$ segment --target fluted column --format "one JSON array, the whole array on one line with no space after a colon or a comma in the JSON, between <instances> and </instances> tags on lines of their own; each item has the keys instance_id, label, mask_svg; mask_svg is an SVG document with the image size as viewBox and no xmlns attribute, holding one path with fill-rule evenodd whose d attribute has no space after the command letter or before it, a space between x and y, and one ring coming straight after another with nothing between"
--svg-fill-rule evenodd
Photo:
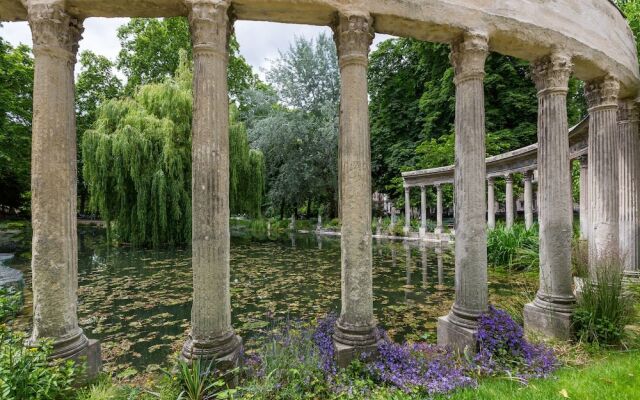
<instances>
[{"instance_id":1,"label":"fluted column","mask_svg":"<svg viewBox=\"0 0 640 400\"><path fill-rule=\"evenodd\" d=\"M97 342L88 340L79 326L77 315L77 291L78 287L77 268L77 170L74 71L79 41L83 30L81 21L67 13L61 3L51 4L31 4L28 8L28 18L33 40L34 68L31 182L32 227L33 231L32 246L33 330L28 342L35 347L45 340L53 341L52 359L79 359L86 357L88 375L95 375L100 367L100 348Z\"/></svg>"},{"instance_id":2,"label":"fluted column","mask_svg":"<svg viewBox=\"0 0 640 400\"><path fill-rule=\"evenodd\" d=\"M410 193L410 187L405 187L405 216L404 233L407 234L410 232L411 224L410 226L411 218L411 214Z\"/></svg>"},{"instance_id":3,"label":"fluted column","mask_svg":"<svg viewBox=\"0 0 640 400\"><path fill-rule=\"evenodd\" d=\"M640 210L640 142L639 130L640 110L636 102L628 100L620 103L618 118L620 143L619 150L619 215L620 255L623 262L625 275L636 278L640 277L640 222L639 218Z\"/></svg>"},{"instance_id":4,"label":"fluted column","mask_svg":"<svg viewBox=\"0 0 640 400\"><path fill-rule=\"evenodd\" d=\"M514 208L513 185L513 175L509 174L505 176L505 199L506 221L506 228L512 228L514 223Z\"/></svg>"},{"instance_id":5,"label":"fluted column","mask_svg":"<svg viewBox=\"0 0 640 400\"><path fill-rule=\"evenodd\" d=\"M427 201L426 194L426 189L425 185L420 187L421 191L421 219L420 236L423 237L425 236L427 228L427 224L426 205Z\"/></svg>"},{"instance_id":6,"label":"fluted column","mask_svg":"<svg viewBox=\"0 0 640 400\"><path fill-rule=\"evenodd\" d=\"M533 217L533 194L532 185L533 171L526 171L524 174L524 205L525 225L526 229L530 229L533 225L534 218Z\"/></svg>"},{"instance_id":7,"label":"fluted column","mask_svg":"<svg viewBox=\"0 0 640 400\"><path fill-rule=\"evenodd\" d=\"M442 188L441 184L436 184L436 195L437 199L436 204L436 223L435 234L439 234L443 233L444 229L443 224L443 207Z\"/></svg>"},{"instance_id":8,"label":"fluted column","mask_svg":"<svg viewBox=\"0 0 640 400\"><path fill-rule=\"evenodd\" d=\"M591 277L596 278L596 267L605 258L618 257L619 243L619 222L618 149L619 143L617 118L619 82L610 77L606 77L586 83L585 94L589 108L589 143L588 152L589 162L588 181L590 210L589 215L589 267Z\"/></svg>"},{"instance_id":9,"label":"fluted column","mask_svg":"<svg viewBox=\"0 0 640 400\"><path fill-rule=\"evenodd\" d=\"M562 54L553 54L532 64L532 73L538 92L538 178L539 210L538 214L540 245L540 287L533 302L525 305L524 312L525 329L561 339L568 339L570 335L570 318L575 302L572 289L571 258L572 214L570 162L566 100L568 91L568 84L573 65L569 56Z\"/></svg>"},{"instance_id":10,"label":"fluted column","mask_svg":"<svg viewBox=\"0 0 640 400\"><path fill-rule=\"evenodd\" d=\"M487 224L489 229L495 229L495 182L494 178L487 178L487 209L488 207L487 216Z\"/></svg>"},{"instance_id":11,"label":"fluted column","mask_svg":"<svg viewBox=\"0 0 640 400\"><path fill-rule=\"evenodd\" d=\"M584 240L588 235L589 208L588 199L588 155L584 155L579 158L580 164L580 174L579 178L580 198L579 197L580 205L580 238Z\"/></svg>"},{"instance_id":12,"label":"fluted column","mask_svg":"<svg viewBox=\"0 0 640 400\"><path fill-rule=\"evenodd\" d=\"M192 244L193 300L191 320L191 331L183 347L182 356L187 359L201 358L218 361L217 368L231 368L237 364L242 347L240 338L235 334L231 325L230 286L229 177L229 110L227 85L228 41L231 26L228 15L229 0L195 0L187 2L193 47L194 68L193 87L192 160Z\"/></svg>"},{"instance_id":13,"label":"fluted column","mask_svg":"<svg viewBox=\"0 0 640 400\"><path fill-rule=\"evenodd\" d=\"M455 130L455 207L456 211L455 272L455 301L451 311L447 316L439 318L437 331L439 344L452 346L456 350L462 351L467 347L472 350L476 348L477 318L488 309L487 266L486 206L485 187L486 176L485 155L484 68L489 49L487 37L477 34L465 34L461 40L452 44L451 60L455 71L456 97Z\"/></svg>"},{"instance_id":14,"label":"fluted column","mask_svg":"<svg viewBox=\"0 0 640 400\"><path fill-rule=\"evenodd\" d=\"M368 109L367 78L368 53L373 37L372 19L369 15L359 14L340 14L334 29L334 36L337 47L341 79L340 124L340 142L342 225L341 247L342 281L342 303L341 314L336 324L334 336L334 342L338 364L345 367L358 353L374 351L378 338L373 311L371 219L371 178L370 139Z\"/></svg>"}]
</instances>

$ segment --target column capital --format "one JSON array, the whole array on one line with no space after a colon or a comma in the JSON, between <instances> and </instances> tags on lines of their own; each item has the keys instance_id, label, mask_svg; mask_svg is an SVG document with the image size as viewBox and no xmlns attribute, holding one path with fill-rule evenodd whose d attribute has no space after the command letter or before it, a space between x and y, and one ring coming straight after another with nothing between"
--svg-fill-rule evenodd
<instances>
[{"instance_id":1,"label":"column capital","mask_svg":"<svg viewBox=\"0 0 640 400\"><path fill-rule=\"evenodd\" d=\"M227 46L233 27L232 19L230 16L230 0L186 0L185 3L189 11L188 17L189 21L194 53L204 52L220 54L225 57L228 55Z\"/></svg>"},{"instance_id":2,"label":"column capital","mask_svg":"<svg viewBox=\"0 0 640 400\"><path fill-rule=\"evenodd\" d=\"M455 80L456 85L468 80L483 80L485 75L485 63L489 53L488 38L484 33L466 33L451 45L450 61L454 68L455 72Z\"/></svg>"},{"instance_id":3,"label":"column capital","mask_svg":"<svg viewBox=\"0 0 640 400\"><path fill-rule=\"evenodd\" d=\"M405 186L404 189L405 193L409 193L410 192L410 188L409 186Z\"/></svg>"},{"instance_id":4,"label":"column capital","mask_svg":"<svg viewBox=\"0 0 640 400\"><path fill-rule=\"evenodd\" d=\"M630 99L624 99L619 101L618 110L618 122L619 124L623 123L636 122L640 121L640 104L636 100Z\"/></svg>"},{"instance_id":5,"label":"column capital","mask_svg":"<svg viewBox=\"0 0 640 400\"><path fill-rule=\"evenodd\" d=\"M525 181L531 181L533 178L533 171L531 170L527 170L529 171L525 171L523 175Z\"/></svg>"},{"instance_id":6,"label":"column capital","mask_svg":"<svg viewBox=\"0 0 640 400\"><path fill-rule=\"evenodd\" d=\"M619 81L610 76L605 76L607 77L600 78L587 82L585 86L585 95L589 109L589 111L596 111L601 108L618 108L618 98L620 89L620 85Z\"/></svg>"},{"instance_id":7,"label":"column capital","mask_svg":"<svg viewBox=\"0 0 640 400\"><path fill-rule=\"evenodd\" d=\"M422 185L420 186L421 192L425 192L426 190L426 185Z\"/></svg>"},{"instance_id":8,"label":"column capital","mask_svg":"<svg viewBox=\"0 0 640 400\"><path fill-rule=\"evenodd\" d=\"M32 34L34 55L41 53L46 53L52 56L62 58L67 60L71 63L75 65L78 48L78 44L82 36L83 28L82 20L74 17L67 13L62 2L54 3L38 3L29 5L28 10L28 19Z\"/></svg>"},{"instance_id":9,"label":"column capital","mask_svg":"<svg viewBox=\"0 0 640 400\"><path fill-rule=\"evenodd\" d=\"M573 65L570 55L559 53L555 53L537 60L533 62L531 67L532 77L537 88L539 97L550 94L557 94L566 95L568 91L568 84L573 69Z\"/></svg>"},{"instance_id":10,"label":"column capital","mask_svg":"<svg viewBox=\"0 0 640 400\"><path fill-rule=\"evenodd\" d=\"M504 176L505 182L509 183L513 182L513 174L507 174Z\"/></svg>"},{"instance_id":11,"label":"column capital","mask_svg":"<svg viewBox=\"0 0 640 400\"><path fill-rule=\"evenodd\" d=\"M491 186L493 186L495 182L495 178L493 177L488 177L487 180L487 184Z\"/></svg>"},{"instance_id":12,"label":"column capital","mask_svg":"<svg viewBox=\"0 0 640 400\"><path fill-rule=\"evenodd\" d=\"M347 14L339 13L332 28L334 33L334 40L336 44L340 67L355 63L356 64L367 65L368 59L369 49L374 37L373 20L371 16L367 14Z\"/></svg>"}]
</instances>

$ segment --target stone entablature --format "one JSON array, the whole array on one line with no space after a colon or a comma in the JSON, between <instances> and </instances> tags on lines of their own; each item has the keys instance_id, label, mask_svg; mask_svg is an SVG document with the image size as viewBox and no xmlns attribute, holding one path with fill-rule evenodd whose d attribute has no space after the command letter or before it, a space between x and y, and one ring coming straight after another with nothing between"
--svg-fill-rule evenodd
<instances>
[{"instance_id":1,"label":"stone entablature","mask_svg":"<svg viewBox=\"0 0 640 400\"><path fill-rule=\"evenodd\" d=\"M537 143L498 155L486 158L487 178L500 178L513 173L523 173L537 169L537 162L538 144ZM454 182L454 165L441 167L422 170L410 171L402 173L405 187L411 187L430 186L438 184L450 184ZM589 121L588 117L569 130L569 135L570 155L571 159L575 159L587 153L588 147L588 131Z\"/></svg>"},{"instance_id":2,"label":"stone entablature","mask_svg":"<svg viewBox=\"0 0 640 400\"><path fill-rule=\"evenodd\" d=\"M640 85L635 40L623 15L613 3L601 0L488 0L484 1L452 0L443 1L405 0L231 0L232 13L239 19L331 26L337 15L363 14L372 16L374 22L373 27L376 32L435 42L452 43L464 32L481 32L489 38L490 49L499 53L534 61L549 54L554 49L561 49L571 57L575 66L575 76L586 81L608 74L621 82L623 89L620 97L634 96ZM1 0L0 5L0 21L27 21L27 4L63 2L69 13L81 19L92 17L157 17L186 16L188 11L184 0L112 0L106 1L82 0Z\"/></svg>"}]
</instances>

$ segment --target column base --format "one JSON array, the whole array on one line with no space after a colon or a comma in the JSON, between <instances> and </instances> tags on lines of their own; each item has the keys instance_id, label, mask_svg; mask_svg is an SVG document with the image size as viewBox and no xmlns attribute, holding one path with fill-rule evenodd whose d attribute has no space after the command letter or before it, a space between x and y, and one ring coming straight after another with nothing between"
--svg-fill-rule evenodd
<instances>
[{"instance_id":1,"label":"column base","mask_svg":"<svg viewBox=\"0 0 640 400\"><path fill-rule=\"evenodd\" d=\"M444 230L443 231L443 227L437 227L434 229L434 233L438 235L442 234Z\"/></svg>"},{"instance_id":2,"label":"column base","mask_svg":"<svg viewBox=\"0 0 640 400\"><path fill-rule=\"evenodd\" d=\"M539 306L534 302L525 305L523 313L524 321L524 326L525 332L536 332L552 338L565 341L570 340L572 336L571 325L571 312L563 312L546 309Z\"/></svg>"},{"instance_id":3,"label":"column base","mask_svg":"<svg viewBox=\"0 0 640 400\"><path fill-rule=\"evenodd\" d=\"M625 282L634 283L640 283L640 271L634 270L625 270L624 273L623 279Z\"/></svg>"},{"instance_id":4,"label":"column base","mask_svg":"<svg viewBox=\"0 0 640 400\"><path fill-rule=\"evenodd\" d=\"M50 360L70 360L79 365L84 363L85 369L84 374L79 381L84 382L90 381L96 378L100 372L102 366L100 341L86 338L81 328L75 333L65 337L56 339L53 343L52 352L49 357ZM38 346L39 339L30 338L26 343L27 346L36 347Z\"/></svg>"},{"instance_id":5,"label":"column base","mask_svg":"<svg viewBox=\"0 0 640 400\"><path fill-rule=\"evenodd\" d=\"M355 326L343 323L340 319L336 322L333 338L336 362L340 368L345 368L355 359L357 359L364 355L368 360L376 357L379 343L382 341L376 328L375 323L367 326Z\"/></svg>"},{"instance_id":6,"label":"column base","mask_svg":"<svg viewBox=\"0 0 640 400\"><path fill-rule=\"evenodd\" d=\"M454 351L461 354L465 352L477 353L477 329L463 327L452 322L449 315L438 318L437 327L437 344L440 346L450 347Z\"/></svg>"},{"instance_id":7,"label":"column base","mask_svg":"<svg viewBox=\"0 0 640 400\"><path fill-rule=\"evenodd\" d=\"M419 230L419 236L422 238L426 236L426 228L422 228L422 226Z\"/></svg>"},{"instance_id":8,"label":"column base","mask_svg":"<svg viewBox=\"0 0 640 400\"><path fill-rule=\"evenodd\" d=\"M190 362L197 359L206 362L210 362L214 364L215 368L223 372L232 370L239 366L241 361L241 355L243 351L242 339L232 331L218 337L205 340L194 339L190 334L184 345L181 354L181 359ZM234 377L230 383L234 383L237 377Z\"/></svg>"},{"instance_id":9,"label":"column base","mask_svg":"<svg viewBox=\"0 0 640 400\"><path fill-rule=\"evenodd\" d=\"M406 227L403 227L403 232L406 236L409 232L410 234L410 228Z\"/></svg>"}]
</instances>

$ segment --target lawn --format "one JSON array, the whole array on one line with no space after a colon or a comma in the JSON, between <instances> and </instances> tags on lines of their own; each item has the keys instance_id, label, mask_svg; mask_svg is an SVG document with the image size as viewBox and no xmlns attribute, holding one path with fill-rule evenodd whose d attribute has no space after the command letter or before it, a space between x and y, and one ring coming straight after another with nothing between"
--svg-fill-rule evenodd
<instances>
[{"instance_id":1,"label":"lawn","mask_svg":"<svg viewBox=\"0 0 640 400\"><path fill-rule=\"evenodd\" d=\"M516 399L529 400L571 399L600 400L633 400L640 399L640 350L628 352L609 352L601 359L593 361L591 365L584 367L565 367L561 369L550 378L530 381L527 386L505 378L483 380L477 389L461 390L441 399L462 400Z\"/></svg>"}]
</instances>

